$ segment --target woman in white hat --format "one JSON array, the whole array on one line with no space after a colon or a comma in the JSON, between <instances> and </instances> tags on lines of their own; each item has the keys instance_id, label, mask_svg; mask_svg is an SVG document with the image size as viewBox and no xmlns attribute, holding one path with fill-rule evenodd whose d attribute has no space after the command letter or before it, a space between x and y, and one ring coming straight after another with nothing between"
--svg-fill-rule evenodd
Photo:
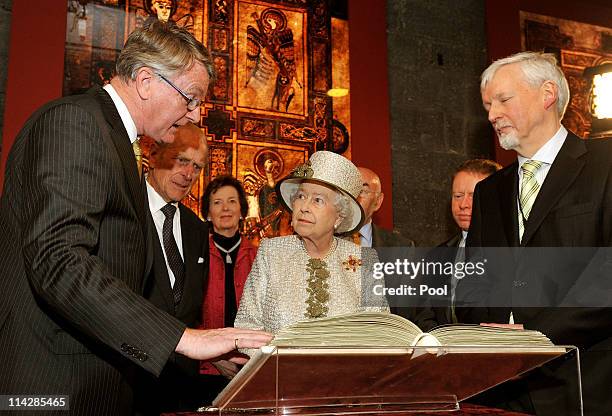
<instances>
[{"instance_id":1,"label":"woman in white hat","mask_svg":"<svg viewBox=\"0 0 612 416\"><path fill-rule=\"evenodd\" d=\"M360 173L354 164L340 155L326 151L314 152L309 161L295 169L292 174L277 183L277 193L283 203L292 213L292 224L295 235L262 240L252 269L247 279L235 322L235 327L261 328L274 333L287 326L301 320L326 317L360 311L389 311L384 296L375 296L372 288L374 284L381 284L372 278L371 268L377 259L376 251L362 247L334 235L358 230L364 218L363 211L356 199L363 187Z\"/></svg>"}]
</instances>

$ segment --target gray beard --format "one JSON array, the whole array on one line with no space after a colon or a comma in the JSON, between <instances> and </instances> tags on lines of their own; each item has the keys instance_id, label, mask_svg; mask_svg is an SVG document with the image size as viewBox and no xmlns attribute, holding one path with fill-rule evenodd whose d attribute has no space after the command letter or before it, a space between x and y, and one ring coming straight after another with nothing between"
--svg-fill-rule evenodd
<instances>
[{"instance_id":1,"label":"gray beard","mask_svg":"<svg viewBox=\"0 0 612 416\"><path fill-rule=\"evenodd\" d=\"M512 150L519 146L519 140L517 136L513 133L509 133L502 136L498 135L498 137L499 143L502 148L506 150Z\"/></svg>"}]
</instances>

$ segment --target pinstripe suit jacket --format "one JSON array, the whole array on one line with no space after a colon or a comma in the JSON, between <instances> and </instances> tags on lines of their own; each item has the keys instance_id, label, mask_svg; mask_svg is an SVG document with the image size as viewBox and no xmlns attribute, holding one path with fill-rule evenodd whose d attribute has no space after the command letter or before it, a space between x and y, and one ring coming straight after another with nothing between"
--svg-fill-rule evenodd
<instances>
[{"instance_id":1,"label":"pinstripe suit jacket","mask_svg":"<svg viewBox=\"0 0 612 416\"><path fill-rule=\"evenodd\" d=\"M47 104L33 115L17 137L8 159L4 191L0 204L0 364L0 391L4 394L65 394L70 396L70 407L73 414L119 414L131 411L131 378L137 365L158 376L176 346L186 325L141 298L145 274L151 263L145 217L146 209L129 138L112 101L105 91L96 88L83 95L64 98Z\"/></svg>"}]
</instances>

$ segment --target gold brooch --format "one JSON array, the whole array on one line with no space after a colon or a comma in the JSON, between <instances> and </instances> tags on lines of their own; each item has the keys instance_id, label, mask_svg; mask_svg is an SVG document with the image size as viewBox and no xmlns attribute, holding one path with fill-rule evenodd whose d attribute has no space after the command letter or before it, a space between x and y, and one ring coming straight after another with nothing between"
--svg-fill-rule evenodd
<instances>
[{"instance_id":1,"label":"gold brooch","mask_svg":"<svg viewBox=\"0 0 612 416\"><path fill-rule=\"evenodd\" d=\"M312 168L311 167L310 161L308 161L303 164L296 167L292 172L292 177L299 178L310 178L313 176L314 172Z\"/></svg>"},{"instance_id":2,"label":"gold brooch","mask_svg":"<svg viewBox=\"0 0 612 416\"><path fill-rule=\"evenodd\" d=\"M356 273L358 267L359 268L362 264L362 260L359 258L352 256L354 255L349 255L348 260L343 261L343 265L346 271L347 270L351 270Z\"/></svg>"}]
</instances>

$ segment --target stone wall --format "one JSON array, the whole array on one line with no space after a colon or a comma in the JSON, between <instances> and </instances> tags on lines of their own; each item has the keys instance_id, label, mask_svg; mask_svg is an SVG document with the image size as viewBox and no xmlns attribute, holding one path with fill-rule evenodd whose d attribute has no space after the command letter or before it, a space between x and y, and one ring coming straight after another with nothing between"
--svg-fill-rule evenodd
<instances>
[{"instance_id":1,"label":"stone wall","mask_svg":"<svg viewBox=\"0 0 612 416\"><path fill-rule=\"evenodd\" d=\"M387 0L388 54L392 147L394 226L402 234L415 240L419 246L437 245L457 231L450 213L450 182L453 171L465 159L476 157L493 157L493 143L485 112L482 108L479 91L479 75L486 65L485 0Z\"/></svg>"}]
</instances>

